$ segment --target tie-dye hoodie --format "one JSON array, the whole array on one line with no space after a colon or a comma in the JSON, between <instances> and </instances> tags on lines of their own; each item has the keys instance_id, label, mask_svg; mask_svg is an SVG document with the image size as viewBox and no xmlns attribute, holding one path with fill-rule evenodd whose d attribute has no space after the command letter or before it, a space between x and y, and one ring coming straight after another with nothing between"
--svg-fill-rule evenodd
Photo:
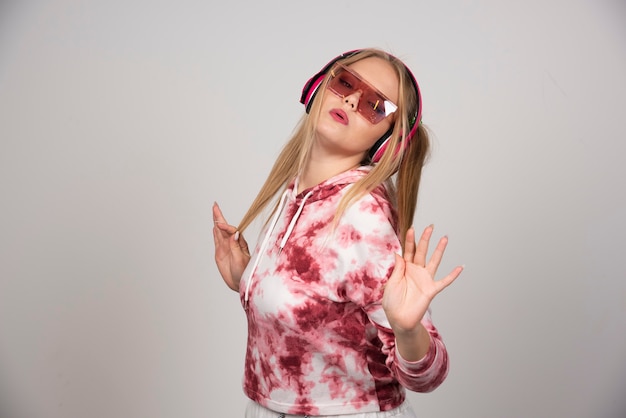
<instances>
[{"instance_id":1,"label":"tie-dye hoodie","mask_svg":"<svg viewBox=\"0 0 626 418\"><path fill-rule=\"evenodd\" d=\"M396 349L394 336L381 305L384 285L395 264L394 253L401 253L401 247L395 228L395 213L382 186L353 203L334 226L333 221L339 202L350 186L365 175L369 168L361 167L338 175L297 195L297 184L292 184L282 196L277 211L260 235L261 239L243 276L240 286L240 297L248 318L248 339L243 384L246 396L270 409L290 414L327 415L389 410L400 405L405 399L404 387L413 391L428 392L440 385L447 375L448 359L446 349L428 314L421 321L431 335L430 349L423 360L411 362L402 359Z\"/></svg>"}]
</instances>

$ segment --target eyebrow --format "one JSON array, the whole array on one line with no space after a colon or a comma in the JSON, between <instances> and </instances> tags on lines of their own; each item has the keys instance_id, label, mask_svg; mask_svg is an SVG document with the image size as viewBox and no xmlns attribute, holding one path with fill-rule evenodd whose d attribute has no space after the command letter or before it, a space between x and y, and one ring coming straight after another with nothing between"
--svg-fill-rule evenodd
<instances>
[{"instance_id":1,"label":"eyebrow","mask_svg":"<svg viewBox=\"0 0 626 418\"><path fill-rule=\"evenodd\" d=\"M392 100L384 93L377 87L375 86L369 81L359 73L355 70L346 65L342 64L339 64L340 67L342 67L356 76L363 82L367 84L371 87L375 89L376 93L380 94L384 100L388 101L395 105L395 102Z\"/></svg>"}]
</instances>

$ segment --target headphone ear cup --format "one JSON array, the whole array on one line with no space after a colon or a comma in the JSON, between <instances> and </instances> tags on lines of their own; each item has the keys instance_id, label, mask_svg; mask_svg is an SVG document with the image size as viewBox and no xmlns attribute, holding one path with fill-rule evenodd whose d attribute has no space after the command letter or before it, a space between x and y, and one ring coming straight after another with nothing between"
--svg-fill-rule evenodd
<instances>
[{"instance_id":1,"label":"headphone ear cup","mask_svg":"<svg viewBox=\"0 0 626 418\"><path fill-rule=\"evenodd\" d=\"M368 154L372 163L377 163L382 157L387 147L387 144L390 138L393 131L393 125L382 137L378 139L375 143L370 149Z\"/></svg>"},{"instance_id":2,"label":"headphone ear cup","mask_svg":"<svg viewBox=\"0 0 626 418\"><path fill-rule=\"evenodd\" d=\"M375 163L379 162L387 148L389 140L393 131L394 127L392 126L380 139L376 141L374 145L370 149L368 153L371 163ZM400 142L396 148L396 152L404 152L408 146L413 137L416 130L412 128L409 134L411 136L401 136Z\"/></svg>"},{"instance_id":3,"label":"headphone ear cup","mask_svg":"<svg viewBox=\"0 0 626 418\"><path fill-rule=\"evenodd\" d=\"M300 100L300 103L305 104L306 113L309 113L314 98L327 73L337 61L351 56L360 51L361 50L353 50L344 53L336 57L328 63L316 74L307 81L303 88Z\"/></svg>"},{"instance_id":4,"label":"headphone ear cup","mask_svg":"<svg viewBox=\"0 0 626 418\"><path fill-rule=\"evenodd\" d=\"M305 85L303 89L301 97L300 102L305 105L306 113L309 113L311 106L319 88L325 77L325 73L320 72L310 79Z\"/></svg>"}]
</instances>

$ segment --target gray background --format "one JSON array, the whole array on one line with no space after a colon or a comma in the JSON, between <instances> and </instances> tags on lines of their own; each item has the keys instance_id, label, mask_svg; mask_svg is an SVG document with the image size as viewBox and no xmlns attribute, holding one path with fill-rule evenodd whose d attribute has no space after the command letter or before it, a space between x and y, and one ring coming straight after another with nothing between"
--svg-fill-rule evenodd
<instances>
[{"instance_id":1,"label":"gray background","mask_svg":"<svg viewBox=\"0 0 626 418\"><path fill-rule=\"evenodd\" d=\"M374 46L390 50L412 67L423 89L425 122L433 131L434 152L425 172L415 224L418 229L434 222L437 236L450 235L450 245L441 272L466 263L464 275L433 302L433 317L449 348L452 368L447 381L434 393L409 395L419 417L581 417L621 418L626 416L626 293L624 266L625 211L626 9L623 1L347 1L230 1L89 0L5 1L0 3L0 410L1 418L76 417L241 417L246 403L240 387L247 326L236 295L224 286L213 263L211 204L218 200L231 223L238 223L303 110L298 101L303 82L334 56L349 49ZM252 244L258 232L257 223L245 234Z\"/></svg>"}]
</instances>

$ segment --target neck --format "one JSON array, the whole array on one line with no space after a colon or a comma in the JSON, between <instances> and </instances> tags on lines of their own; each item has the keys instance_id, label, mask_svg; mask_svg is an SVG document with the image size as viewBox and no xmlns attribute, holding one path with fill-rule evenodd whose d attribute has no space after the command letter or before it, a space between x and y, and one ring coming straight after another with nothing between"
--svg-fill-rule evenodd
<instances>
[{"instance_id":1,"label":"neck","mask_svg":"<svg viewBox=\"0 0 626 418\"><path fill-rule=\"evenodd\" d=\"M306 189L313 187L339 174L357 167L360 166L361 159L350 158L338 159L332 159L328 158L322 159L310 158L299 177L297 194Z\"/></svg>"}]
</instances>

